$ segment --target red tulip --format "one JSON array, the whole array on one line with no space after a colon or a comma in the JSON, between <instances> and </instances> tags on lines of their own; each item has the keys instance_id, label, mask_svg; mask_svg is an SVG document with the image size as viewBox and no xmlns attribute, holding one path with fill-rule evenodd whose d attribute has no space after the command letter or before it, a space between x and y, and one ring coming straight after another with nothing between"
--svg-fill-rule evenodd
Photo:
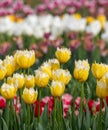
<instances>
[{"instance_id":1,"label":"red tulip","mask_svg":"<svg viewBox=\"0 0 108 130\"><path fill-rule=\"evenodd\" d=\"M6 107L6 101L4 97L0 96L0 109L2 109Z\"/></svg>"}]
</instances>

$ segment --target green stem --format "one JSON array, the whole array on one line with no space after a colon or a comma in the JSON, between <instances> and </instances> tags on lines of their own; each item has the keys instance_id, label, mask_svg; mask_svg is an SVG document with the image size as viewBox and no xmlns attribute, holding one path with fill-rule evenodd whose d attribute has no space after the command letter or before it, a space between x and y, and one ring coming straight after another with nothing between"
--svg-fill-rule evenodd
<instances>
[{"instance_id":1,"label":"green stem","mask_svg":"<svg viewBox=\"0 0 108 130\"><path fill-rule=\"evenodd\" d=\"M102 130L102 98L100 98L100 107L99 120L99 130Z\"/></svg>"},{"instance_id":2,"label":"green stem","mask_svg":"<svg viewBox=\"0 0 108 130\"><path fill-rule=\"evenodd\" d=\"M38 110L38 122L40 122L40 116L41 112L40 114L40 108L41 96L41 90L40 87L38 93L39 93L39 97L38 101L39 99Z\"/></svg>"},{"instance_id":3,"label":"green stem","mask_svg":"<svg viewBox=\"0 0 108 130\"><path fill-rule=\"evenodd\" d=\"M9 110L10 112L9 105L9 100L7 100L7 102L5 112L5 119L8 129L9 127Z\"/></svg>"},{"instance_id":4,"label":"green stem","mask_svg":"<svg viewBox=\"0 0 108 130\"><path fill-rule=\"evenodd\" d=\"M27 120L28 130L30 130L30 106L31 105L27 104Z\"/></svg>"},{"instance_id":5,"label":"green stem","mask_svg":"<svg viewBox=\"0 0 108 130\"><path fill-rule=\"evenodd\" d=\"M62 125L63 121L62 123L63 113L63 106L62 101L62 97L60 97L60 130L62 128L63 124Z\"/></svg>"},{"instance_id":6,"label":"green stem","mask_svg":"<svg viewBox=\"0 0 108 130\"><path fill-rule=\"evenodd\" d=\"M81 98L80 111L80 123L81 121L79 128L80 129L81 129L83 121L83 112L84 100L84 83L82 83L81 90Z\"/></svg>"}]
</instances>

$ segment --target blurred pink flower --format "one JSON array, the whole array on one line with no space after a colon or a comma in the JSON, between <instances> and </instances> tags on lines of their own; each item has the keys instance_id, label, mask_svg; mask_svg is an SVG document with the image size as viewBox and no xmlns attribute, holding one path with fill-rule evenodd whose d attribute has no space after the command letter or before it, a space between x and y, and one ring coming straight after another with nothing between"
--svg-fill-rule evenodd
<instances>
[{"instance_id":1,"label":"blurred pink flower","mask_svg":"<svg viewBox=\"0 0 108 130\"><path fill-rule=\"evenodd\" d=\"M36 8L36 12L40 13L41 12L45 11L47 7L46 6L45 4L40 4L42 5L38 5Z\"/></svg>"},{"instance_id":2,"label":"blurred pink flower","mask_svg":"<svg viewBox=\"0 0 108 130\"><path fill-rule=\"evenodd\" d=\"M69 46L72 51L76 50L79 46L81 42L77 39L73 40L72 39L69 43Z\"/></svg>"},{"instance_id":3,"label":"blurred pink flower","mask_svg":"<svg viewBox=\"0 0 108 130\"><path fill-rule=\"evenodd\" d=\"M33 14L34 12L34 11L30 6L26 5L24 6L23 7L23 12L27 15Z\"/></svg>"},{"instance_id":4,"label":"blurred pink flower","mask_svg":"<svg viewBox=\"0 0 108 130\"><path fill-rule=\"evenodd\" d=\"M23 2L22 0L18 0L20 1L16 1L13 3L13 7L14 11L18 11L22 9L23 9L23 5L24 7Z\"/></svg>"},{"instance_id":5,"label":"blurred pink flower","mask_svg":"<svg viewBox=\"0 0 108 130\"><path fill-rule=\"evenodd\" d=\"M5 42L1 44L0 45L0 54L2 55L6 55L11 47L11 44L9 42Z\"/></svg>"},{"instance_id":6,"label":"blurred pink flower","mask_svg":"<svg viewBox=\"0 0 108 130\"><path fill-rule=\"evenodd\" d=\"M0 8L0 16L6 16L7 14L7 12L5 8Z\"/></svg>"}]
</instances>

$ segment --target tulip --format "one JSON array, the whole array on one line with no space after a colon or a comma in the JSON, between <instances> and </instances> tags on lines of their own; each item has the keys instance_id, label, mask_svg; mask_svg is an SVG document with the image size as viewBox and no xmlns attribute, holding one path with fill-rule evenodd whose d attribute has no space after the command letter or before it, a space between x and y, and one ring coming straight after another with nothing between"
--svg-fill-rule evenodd
<instances>
[{"instance_id":1,"label":"tulip","mask_svg":"<svg viewBox=\"0 0 108 130\"><path fill-rule=\"evenodd\" d=\"M63 83L59 81L52 81L50 88L51 94L52 96L56 97L60 96L58 97L62 96L65 90L65 86L64 83Z\"/></svg>"},{"instance_id":2,"label":"tulip","mask_svg":"<svg viewBox=\"0 0 108 130\"><path fill-rule=\"evenodd\" d=\"M32 104L37 100L38 92L36 91L32 88L28 89L29 88L25 88L23 91L22 97L25 103L30 104Z\"/></svg>"},{"instance_id":3,"label":"tulip","mask_svg":"<svg viewBox=\"0 0 108 130\"><path fill-rule=\"evenodd\" d=\"M72 77L69 71L68 70L58 69L54 71L52 71L52 79L56 81L57 80L63 82L66 86L68 84Z\"/></svg>"},{"instance_id":4,"label":"tulip","mask_svg":"<svg viewBox=\"0 0 108 130\"><path fill-rule=\"evenodd\" d=\"M62 63L66 63L71 57L71 51L69 49L65 48L60 48L62 49L57 48L57 51L55 53L56 58Z\"/></svg>"},{"instance_id":5,"label":"tulip","mask_svg":"<svg viewBox=\"0 0 108 130\"><path fill-rule=\"evenodd\" d=\"M10 85L5 83L1 86L1 94L4 98L9 99L15 98L14 97L16 93L16 89L13 84Z\"/></svg>"},{"instance_id":6,"label":"tulip","mask_svg":"<svg viewBox=\"0 0 108 130\"><path fill-rule=\"evenodd\" d=\"M46 87L48 84L50 78L48 74L40 70L36 70L35 73L35 82L38 87Z\"/></svg>"},{"instance_id":7,"label":"tulip","mask_svg":"<svg viewBox=\"0 0 108 130\"><path fill-rule=\"evenodd\" d=\"M101 79L106 71L106 67L105 64L100 63L102 64L97 63L93 63L91 68L93 75L96 79Z\"/></svg>"},{"instance_id":8,"label":"tulip","mask_svg":"<svg viewBox=\"0 0 108 130\"><path fill-rule=\"evenodd\" d=\"M106 20L106 16L104 15L98 15L97 19L98 19L101 24L102 28L106 27L105 26Z\"/></svg>"},{"instance_id":9,"label":"tulip","mask_svg":"<svg viewBox=\"0 0 108 130\"><path fill-rule=\"evenodd\" d=\"M74 76L79 82L83 82L87 80L88 79L89 71L90 68L87 60L82 60L84 61L78 60L80 61L75 61L75 67L74 72Z\"/></svg>"},{"instance_id":10,"label":"tulip","mask_svg":"<svg viewBox=\"0 0 108 130\"><path fill-rule=\"evenodd\" d=\"M40 67L40 70L48 74L51 79L52 72L51 71L51 66L48 62L44 62Z\"/></svg>"},{"instance_id":11,"label":"tulip","mask_svg":"<svg viewBox=\"0 0 108 130\"><path fill-rule=\"evenodd\" d=\"M6 71L6 76L11 76L15 70L15 64L14 57L12 56L6 56L6 57L3 62L3 66L6 68L7 72Z\"/></svg>"},{"instance_id":12,"label":"tulip","mask_svg":"<svg viewBox=\"0 0 108 130\"><path fill-rule=\"evenodd\" d=\"M35 60L35 54L33 50L30 51L26 50L24 51L17 51L15 55L15 60L18 65L22 68L26 69L30 67L34 64Z\"/></svg>"},{"instance_id":13,"label":"tulip","mask_svg":"<svg viewBox=\"0 0 108 130\"><path fill-rule=\"evenodd\" d=\"M0 80L1 80L5 77L6 73L7 72L6 67L3 66L3 62L4 61L0 60Z\"/></svg>"},{"instance_id":14,"label":"tulip","mask_svg":"<svg viewBox=\"0 0 108 130\"><path fill-rule=\"evenodd\" d=\"M4 97L0 96L0 109L2 109L6 107L6 99Z\"/></svg>"},{"instance_id":15,"label":"tulip","mask_svg":"<svg viewBox=\"0 0 108 130\"><path fill-rule=\"evenodd\" d=\"M14 84L14 80L13 77L7 77L7 84L12 85L10 84Z\"/></svg>"},{"instance_id":16,"label":"tulip","mask_svg":"<svg viewBox=\"0 0 108 130\"><path fill-rule=\"evenodd\" d=\"M86 20L88 24L89 24L95 21L95 18L91 16L88 16L87 18L86 16Z\"/></svg>"},{"instance_id":17,"label":"tulip","mask_svg":"<svg viewBox=\"0 0 108 130\"><path fill-rule=\"evenodd\" d=\"M15 96L14 99L14 105L15 111L18 115L20 112L21 108L20 97Z\"/></svg>"},{"instance_id":18,"label":"tulip","mask_svg":"<svg viewBox=\"0 0 108 130\"><path fill-rule=\"evenodd\" d=\"M25 78L25 86L28 88L33 88L35 85L35 79L33 75L26 75Z\"/></svg>"},{"instance_id":19,"label":"tulip","mask_svg":"<svg viewBox=\"0 0 108 130\"><path fill-rule=\"evenodd\" d=\"M106 80L105 78L101 78L98 82L97 80L96 91L96 95L101 98L106 98L107 95L108 97L108 89L107 85Z\"/></svg>"},{"instance_id":20,"label":"tulip","mask_svg":"<svg viewBox=\"0 0 108 130\"><path fill-rule=\"evenodd\" d=\"M24 75L23 74L19 74L17 73L13 75L13 79L14 83L18 89L22 88L24 86L25 80Z\"/></svg>"},{"instance_id":21,"label":"tulip","mask_svg":"<svg viewBox=\"0 0 108 130\"><path fill-rule=\"evenodd\" d=\"M60 64L58 60L56 59L49 59L48 62L51 66L51 70L56 70L60 68Z\"/></svg>"},{"instance_id":22,"label":"tulip","mask_svg":"<svg viewBox=\"0 0 108 130\"><path fill-rule=\"evenodd\" d=\"M78 13L76 13L73 15L76 20L77 20L81 19L81 15Z\"/></svg>"}]
</instances>

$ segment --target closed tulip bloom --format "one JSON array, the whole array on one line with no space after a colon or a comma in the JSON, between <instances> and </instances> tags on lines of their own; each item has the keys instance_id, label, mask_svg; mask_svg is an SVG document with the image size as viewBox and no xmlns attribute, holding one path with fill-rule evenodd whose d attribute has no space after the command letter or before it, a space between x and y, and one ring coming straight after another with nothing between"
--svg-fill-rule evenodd
<instances>
[{"instance_id":1,"label":"closed tulip bloom","mask_svg":"<svg viewBox=\"0 0 108 130\"><path fill-rule=\"evenodd\" d=\"M108 71L106 72L105 73L103 77L104 78L105 78L107 86L108 86Z\"/></svg>"},{"instance_id":2,"label":"closed tulip bloom","mask_svg":"<svg viewBox=\"0 0 108 130\"><path fill-rule=\"evenodd\" d=\"M5 77L6 73L7 72L6 67L3 66L3 62L4 61L0 60L0 80L1 80Z\"/></svg>"},{"instance_id":3,"label":"closed tulip bloom","mask_svg":"<svg viewBox=\"0 0 108 130\"><path fill-rule=\"evenodd\" d=\"M106 16L104 15L98 15L97 19L98 19L101 24L102 28L106 27L105 26L106 20Z\"/></svg>"},{"instance_id":4,"label":"closed tulip bloom","mask_svg":"<svg viewBox=\"0 0 108 130\"><path fill-rule=\"evenodd\" d=\"M51 94L51 95L55 97L62 96L65 90L65 86L64 83L63 83L59 81L52 81L50 88Z\"/></svg>"},{"instance_id":5,"label":"closed tulip bloom","mask_svg":"<svg viewBox=\"0 0 108 130\"><path fill-rule=\"evenodd\" d=\"M36 70L35 73L35 82L38 87L46 87L48 84L50 78L48 74L40 70Z\"/></svg>"},{"instance_id":6,"label":"closed tulip bloom","mask_svg":"<svg viewBox=\"0 0 108 130\"><path fill-rule=\"evenodd\" d=\"M88 24L89 24L95 21L95 18L91 16L88 16L87 18L86 16L86 20Z\"/></svg>"},{"instance_id":7,"label":"closed tulip bloom","mask_svg":"<svg viewBox=\"0 0 108 130\"><path fill-rule=\"evenodd\" d=\"M35 62L35 52L33 50L29 51L27 50L23 50L25 51L17 51L15 55L15 59L16 63L21 67L19 68L23 68L26 69L32 66Z\"/></svg>"},{"instance_id":8,"label":"closed tulip bloom","mask_svg":"<svg viewBox=\"0 0 108 130\"><path fill-rule=\"evenodd\" d=\"M12 85L10 84L14 84L14 80L13 77L7 77L7 84Z\"/></svg>"},{"instance_id":9,"label":"closed tulip bloom","mask_svg":"<svg viewBox=\"0 0 108 130\"><path fill-rule=\"evenodd\" d=\"M71 53L70 49L66 48L60 48L62 49L57 48L57 51L55 53L56 58L60 61L58 62L65 63L71 58Z\"/></svg>"},{"instance_id":10,"label":"closed tulip bloom","mask_svg":"<svg viewBox=\"0 0 108 130\"><path fill-rule=\"evenodd\" d=\"M47 62L51 65L51 70L56 70L60 68L60 64L58 60L55 58L56 59L51 59Z\"/></svg>"},{"instance_id":11,"label":"closed tulip bloom","mask_svg":"<svg viewBox=\"0 0 108 130\"><path fill-rule=\"evenodd\" d=\"M30 104L32 104L37 100L38 92L33 89L35 88L28 88L30 89L27 88L26 87L23 91L22 97L25 103Z\"/></svg>"},{"instance_id":12,"label":"closed tulip bloom","mask_svg":"<svg viewBox=\"0 0 108 130\"><path fill-rule=\"evenodd\" d=\"M0 96L0 109L2 109L6 107L6 99L4 97Z\"/></svg>"},{"instance_id":13,"label":"closed tulip bloom","mask_svg":"<svg viewBox=\"0 0 108 130\"><path fill-rule=\"evenodd\" d=\"M6 76L11 76L15 70L15 64L14 57L12 56L6 56L6 57L3 62L3 66L6 68L7 72L6 71Z\"/></svg>"},{"instance_id":14,"label":"closed tulip bloom","mask_svg":"<svg viewBox=\"0 0 108 130\"><path fill-rule=\"evenodd\" d=\"M102 64L97 63L93 63L91 68L93 76L97 79L101 79L105 73L106 71L106 65L101 63Z\"/></svg>"},{"instance_id":15,"label":"closed tulip bloom","mask_svg":"<svg viewBox=\"0 0 108 130\"><path fill-rule=\"evenodd\" d=\"M72 77L69 71L68 70L58 69L59 70L52 71L52 78L53 80L57 80L63 82L66 86L68 84Z\"/></svg>"},{"instance_id":16,"label":"closed tulip bloom","mask_svg":"<svg viewBox=\"0 0 108 130\"><path fill-rule=\"evenodd\" d=\"M108 96L108 87L106 83L106 79L105 78L101 78L98 82L97 80L96 91L96 95L101 98L106 98L104 97Z\"/></svg>"},{"instance_id":17,"label":"closed tulip bloom","mask_svg":"<svg viewBox=\"0 0 108 130\"><path fill-rule=\"evenodd\" d=\"M24 75L22 74L17 73L13 75L14 84L15 84L18 89L22 88L24 86L25 80Z\"/></svg>"},{"instance_id":18,"label":"closed tulip bloom","mask_svg":"<svg viewBox=\"0 0 108 130\"><path fill-rule=\"evenodd\" d=\"M25 86L28 88L33 88L35 85L35 79L33 75L26 75L25 78Z\"/></svg>"},{"instance_id":19,"label":"closed tulip bloom","mask_svg":"<svg viewBox=\"0 0 108 130\"><path fill-rule=\"evenodd\" d=\"M83 82L87 80L88 79L89 71L90 67L88 61L86 60L81 60L83 61L79 60L77 61L75 61L74 75L75 79L76 79L80 82Z\"/></svg>"},{"instance_id":20,"label":"closed tulip bloom","mask_svg":"<svg viewBox=\"0 0 108 130\"><path fill-rule=\"evenodd\" d=\"M16 94L16 89L13 84L10 85L5 83L1 86L1 94L4 98L9 99L15 98L14 97Z\"/></svg>"},{"instance_id":21,"label":"closed tulip bloom","mask_svg":"<svg viewBox=\"0 0 108 130\"><path fill-rule=\"evenodd\" d=\"M77 20L81 19L81 15L78 13L76 13L73 15L76 20Z\"/></svg>"},{"instance_id":22,"label":"closed tulip bloom","mask_svg":"<svg viewBox=\"0 0 108 130\"><path fill-rule=\"evenodd\" d=\"M47 62L45 62L40 66L40 70L41 70L49 75L50 79L52 74L51 68L51 65Z\"/></svg>"}]
</instances>

